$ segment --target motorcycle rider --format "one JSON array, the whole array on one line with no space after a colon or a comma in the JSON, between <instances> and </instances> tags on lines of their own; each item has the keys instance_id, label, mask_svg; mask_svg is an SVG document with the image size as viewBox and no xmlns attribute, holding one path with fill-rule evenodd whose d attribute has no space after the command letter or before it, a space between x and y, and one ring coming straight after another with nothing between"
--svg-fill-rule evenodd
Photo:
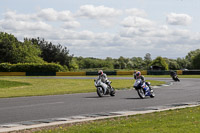
<instances>
[{"instance_id":1,"label":"motorcycle rider","mask_svg":"<svg viewBox=\"0 0 200 133\"><path fill-rule=\"evenodd\" d=\"M144 76L140 74L142 73L139 71L137 71L134 77L136 79L141 79L143 85L145 82L148 87L149 87L150 91L152 91L152 90L148 82L146 82Z\"/></svg>"},{"instance_id":2,"label":"motorcycle rider","mask_svg":"<svg viewBox=\"0 0 200 133\"><path fill-rule=\"evenodd\" d=\"M170 75L171 77L176 76L176 72L171 70L170 73Z\"/></svg>"},{"instance_id":3,"label":"motorcycle rider","mask_svg":"<svg viewBox=\"0 0 200 133\"><path fill-rule=\"evenodd\" d=\"M145 79L143 75L142 76L140 71L138 71L134 74L134 78L137 79L141 79L142 81L142 85L145 81Z\"/></svg>"},{"instance_id":4,"label":"motorcycle rider","mask_svg":"<svg viewBox=\"0 0 200 133\"><path fill-rule=\"evenodd\" d=\"M134 79L136 79L136 72L138 71L134 70L133 77L134 75Z\"/></svg>"},{"instance_id":5,"label":"motorcycle rider","mask_svg":"<svg viewBox=\"0 0 200 133\"><path fill-rule=\"evenodd\" d=\"M172 70L170 71L170 75L174 81L179 81L180 83L180 80L179 80L176 72Z\"/></svg>"},{"instance_id":6,"label":"motorcycle rider","mask_svg":"<svg viewBox=\"0 0 200 133\"><path fill-rule=\"evenodd\" d=\"M104 71L103 70L99 70L98 72L98 76L97 80L101 80L103 86L107 86L111 88L110 81L108 79L106 74L102 72Z\"/></svg>"}]
</instances>

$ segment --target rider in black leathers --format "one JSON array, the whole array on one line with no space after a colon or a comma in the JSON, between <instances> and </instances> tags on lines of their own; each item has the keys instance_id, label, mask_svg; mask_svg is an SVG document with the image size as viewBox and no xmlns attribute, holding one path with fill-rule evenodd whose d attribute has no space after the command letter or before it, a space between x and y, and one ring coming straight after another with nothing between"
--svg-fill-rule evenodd
<instances>
[{"instance_id":1,"label":"rider in black leathers","mask_svg":"<svg viewBox=\"0 0 200 133\"><path fill-rule=\"evenodd\" d=\"M170 71L170 76L172 77L176 75L176 72L174 71Z\"/></svg>"}]
</instances>

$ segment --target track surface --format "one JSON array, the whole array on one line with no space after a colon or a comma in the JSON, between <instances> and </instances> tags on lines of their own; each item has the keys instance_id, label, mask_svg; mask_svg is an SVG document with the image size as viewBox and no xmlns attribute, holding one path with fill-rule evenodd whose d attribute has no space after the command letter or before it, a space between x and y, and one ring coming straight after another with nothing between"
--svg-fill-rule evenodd
<instances>
[{"instance_id":1,"label":"track surface","mask_svg":"<svg viewBox=\"0 0 200 133\"><path fill-rule=\"evenodd\" d=\"M20 97L22 98L8 98L0 99L0 124L12 123L24 121L53 118L60 118L64 117L80 115L96 113L120 111L131 110L135 110L147 107L164 106L164 105L180 103L195 102L200 102L200 79L181 79L181 82L174 82L170 79L164 78L147 78L153 80L162 80L174 83L170 86L164 86L160 88L156 88L154 89L156 96L155 98L140 99L135 90L127 90L117 91L115 97L106 96L102 98L99 98L96 93L71 94L50 96Z\"/></svg>"}]
</instances>

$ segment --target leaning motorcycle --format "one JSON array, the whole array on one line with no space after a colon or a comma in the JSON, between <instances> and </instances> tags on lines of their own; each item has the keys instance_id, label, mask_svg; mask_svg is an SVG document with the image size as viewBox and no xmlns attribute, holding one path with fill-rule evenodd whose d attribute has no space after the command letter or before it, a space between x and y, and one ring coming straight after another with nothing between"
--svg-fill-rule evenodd
<instances>
[{"instance_id":1,"label":"leaning motorcycle","mask_svg":"<svg viewBox=\"0 0 200 133\"><path fill-rule=\"evenodd\" d=\"M138 93L139 97L143 99L147 96L151 96L149 97L154 98L155 96L155 94L153 90L150 85L150 82L144 82L143 84L141 79L136 79L135 84L134 82L134 87Z\"/></svg>"},{"instance_id":2,"label":"leaning motorcycle","mask_svg":"<svg viewBox=\"0 0 200 133\"><path fill-rule=\"evenodd\" d=\"M94 80L95 87L97 88L97 93L99 97L101 97L105 95L115 96L115 89L109 84L113 83L111 81L107 81L106 85L105 83L103 83L100 79L98 80Z\"/></svg>"},{"instance_id":3,"label":"leaning motorcycle","mask_svg":"<svg viewBox=\"0 0 200 133\"><path fill-rule=\"evenodd\" d=\"M177 81L180 82L180 81L177 75L172 75L174 76L171 76L173 80L177 82Z\"/></svg>"}]
</instances>

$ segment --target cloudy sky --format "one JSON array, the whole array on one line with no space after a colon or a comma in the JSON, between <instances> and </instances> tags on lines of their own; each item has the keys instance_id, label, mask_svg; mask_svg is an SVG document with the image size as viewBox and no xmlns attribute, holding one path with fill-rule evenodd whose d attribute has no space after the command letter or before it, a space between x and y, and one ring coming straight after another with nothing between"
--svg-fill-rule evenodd
<instances>
[{"instance_id":1,"label":"cloudy sky","mask_svg":"<svg viewBox=\"0 0 200 133\"><path fill-rule=\"evenodd\" d=\"M67 47L74 56L104 58L108 57L117 58L121 56L128 57L144 57L146 53L150 53L153 59L159 56L171 58L185 57L189 51L194 50L200 47L200 0L0 0L0 31L10 33L16 36L22 42L24 37L33 38L39 37L52 42L55 44L60 44Z\"/></svg>"}]
</instances>

